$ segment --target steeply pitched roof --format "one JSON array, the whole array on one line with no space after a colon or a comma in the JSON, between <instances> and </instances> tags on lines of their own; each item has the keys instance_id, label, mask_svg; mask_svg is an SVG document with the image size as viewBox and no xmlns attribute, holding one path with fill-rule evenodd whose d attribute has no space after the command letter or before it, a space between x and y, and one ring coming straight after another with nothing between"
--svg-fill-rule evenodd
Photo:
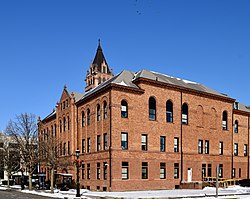
<instances>
[{"instance_id":1,"label":"steeply pitched roof","mask_svg":"<svg viewBox=\"0 0 250 199\"><path fill-rule=\"evenodd\" d=\"M101 73L101 66L103 62L108 66L106 59L105 59L100 43L100 39L98 42L98 46L96 54L94 59L92 63L92 64L96 66L99 72L100 71ZM107 73L110 74L111 72L109 68L110 67L107 67Z\"/></svg>"}]
</instances>

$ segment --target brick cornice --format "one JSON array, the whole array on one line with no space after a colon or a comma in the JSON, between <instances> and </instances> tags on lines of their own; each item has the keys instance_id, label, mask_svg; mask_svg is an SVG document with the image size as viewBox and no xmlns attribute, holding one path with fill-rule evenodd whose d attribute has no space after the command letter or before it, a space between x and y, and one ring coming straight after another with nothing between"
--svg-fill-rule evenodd
<instances>
[{"instance_id":1,"label":"brick cornice","mask_svg":"<svg viewBox=\"0 0 250 199\"><path fill-rule=\"evenodd\" d=\"M250 116L250 112L246 112L241 110L238 110L234 109L233 112L233 114L237 114L245 116Z\"/></svg>"},{"instance_id":2,"label":"brick cornice","mask_svg":"<svg viewBox=\"0 0 250 199\"><path fill-rule=\"evenodd\" d=\"M141 77L134 80L133 83L137 85L137 84L142 83L154 86L171 89L171 90L175 90L181 92L192 94L194 95L206 97L211 99L215 99L226 102L232 103L236 100L228 97L225 97L217 95L210 93L205 92L196 90L194 89L182 87L180 86L167 83L158 81L145 78L143 78Z\"/></svg>"}]
</instances>

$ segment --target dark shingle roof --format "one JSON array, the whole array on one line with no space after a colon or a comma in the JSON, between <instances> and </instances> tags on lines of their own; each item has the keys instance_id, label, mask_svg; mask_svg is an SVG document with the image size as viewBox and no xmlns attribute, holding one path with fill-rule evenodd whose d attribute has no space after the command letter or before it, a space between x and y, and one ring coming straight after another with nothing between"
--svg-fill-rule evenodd
<instances>
[{"instance_id":1,"label":"dark shingle roof","mask_svg":"<svg viewBox=\"0 0 250 199\"><path fill-rule=\"evenodd\" d=\"M109 68L106 60L102 51L102 49L100 43L100 39L99 42L96 54L94 60L92 64L96 67L97 67L97 69L100 73L101 71L101 66L103 62L107 65L107 73L110 74L111 72Z\"/></svg>"}]
</instances>

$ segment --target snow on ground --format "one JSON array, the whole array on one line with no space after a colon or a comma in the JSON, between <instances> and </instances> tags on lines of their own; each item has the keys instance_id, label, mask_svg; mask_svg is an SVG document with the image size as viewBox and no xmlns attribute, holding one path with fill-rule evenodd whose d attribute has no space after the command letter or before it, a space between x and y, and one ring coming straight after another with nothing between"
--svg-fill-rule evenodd
<instances>
[{"instance_id":1,"label":"snow on ground","mask_svg":"<svg viewBox=\"0 0 250 199\"><path fill-rule=\"evenodd\" d=\"M189 198L194 197L199 198L207 198L211 199L215 198L216 188L207 187L202 190L181 189L177 190L163 190L141 191L119 192L98 192L90 191L85 189L81 189L81 198L109 197L120 198L152 198L181 197ZM248 188L237 186L232 186L228 188L219 188L219 194L220 198L229 198L234 196L234 198L245 199L250 198L250 188ZM52 198L66 198L71 199L75 198L76 190L72 189L68 191L61 191L55 188L55 193L53 194L50 193L50 190L42 191L40 190L36 191L34 190L29 192L27 188L21 192L35 194L45 196ZM17 189L21 191L19 186L18 188L17 186L13 187L11 185L11 188ZM0 190L6 190L6 187L0 187Z\"/></svg>"}]
</instances>

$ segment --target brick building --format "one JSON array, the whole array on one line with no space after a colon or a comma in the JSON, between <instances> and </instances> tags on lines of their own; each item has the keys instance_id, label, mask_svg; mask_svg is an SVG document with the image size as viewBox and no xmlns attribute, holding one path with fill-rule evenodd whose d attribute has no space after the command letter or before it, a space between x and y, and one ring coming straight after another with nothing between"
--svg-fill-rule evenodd
<instances>
[{"instance_id":1,"label":"brick building","mask_svg":"<svg viewBox=\"0 0 250 199\"><path fill-rule=\"evenodd\" d=\"M57 155L59 162L72 162L75 158L75 149L81 150L80 158L83 162L80 177L81 187L93 190L116 191L158 189L170 189L177 188L183 183L201 182L204 177L216 177L216 166L219 165L219 177L227 179L236 178L249 178L249 123L250 111L247 107L226 95L220 93L200 84L151 71L143 70L136 73L125 70L114 76L108 65L99 42L95 58L86 75L86 84L85 93L70 92L64 87L61 98L54 111L44 119L39 121L39 140L46 140L46 136L52 136L60 142ZM75 179L75 167L71 164L64 164L65 168L58 166L57 173L64 172L73 174ZM42 165L40 170L44 172L49 169Z\"/></svg>"}]
</instances>

